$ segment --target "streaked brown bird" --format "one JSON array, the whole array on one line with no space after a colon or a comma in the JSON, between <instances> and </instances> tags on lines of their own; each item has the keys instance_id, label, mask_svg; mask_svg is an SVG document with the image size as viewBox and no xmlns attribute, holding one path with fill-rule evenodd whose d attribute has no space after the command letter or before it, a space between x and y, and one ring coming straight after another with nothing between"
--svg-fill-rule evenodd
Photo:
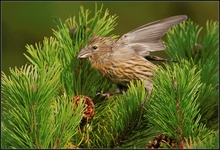
<instances>
[{"instance_id":1,"label":"streaked brown bird","mask_svg":"<svg viewBox=\"0 0 220 150\"><path fill-rule=\"evenodd\" d=\"M80 51L77 58L88 58L91 63L92 67L98 70L101 74L101 75L106 77L118 85L119 89L123 89L132 80L138 80L145 81L146 85L144 86L150 95L153 84L151 80L153 75L157 68L158 67L148 60L168 61L169 60L155 56L151 56L150 52L165 50L166 46L162 43L161 37L165 34L168 29L177 24L186 20L188 16L184 15L177 15L179 16L174 16L143 25L125 34L120 38L117 41L111 38L107 37L96 36L91 38L88 42L85 48Z\"/></svg>"}]
</instances>

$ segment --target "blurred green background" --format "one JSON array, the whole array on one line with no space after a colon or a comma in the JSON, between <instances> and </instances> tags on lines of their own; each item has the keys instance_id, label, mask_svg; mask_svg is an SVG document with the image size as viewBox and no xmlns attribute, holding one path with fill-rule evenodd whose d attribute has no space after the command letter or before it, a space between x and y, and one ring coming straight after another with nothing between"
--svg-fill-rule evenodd
<instances>
[{"instance_id":1,"label":"blurred green background","mask_svg":"<svg viewBox=\"0 0 220 150\"><path fill-rule=\"evenodd\" d=\"M81 5L82 5L92 11L94 11L95 6L95 2L54 2L50 1L46 2L8 2L4 1L6 2L1 2L2 18L2 71L8 74L9 72L9 67L15 68L15 66L20 67L28 62L27 61L23 54L26 50L25 45L28 44L34 44L42 41L44 37L53 36L52 32L52 28L56 28L55 24L52 20L53 17L61 18L62 21L64 21L71 16L78 16L79 9ZM165 18L171 16L176 15L180 15L185 14L192 20L196 23L201 26L205 26L207 20L211 20L218 21L218 11L219 13L218 1L214 2L202 1L204 2L146 2L98 2L99 6L104 3L104 11L107 7L109 10L111 15L117 14L119 18L116 20L118 24L115 29L112 33L117 35L121 35L133 29L149 22Z\"/></svg>"}]
</instances>

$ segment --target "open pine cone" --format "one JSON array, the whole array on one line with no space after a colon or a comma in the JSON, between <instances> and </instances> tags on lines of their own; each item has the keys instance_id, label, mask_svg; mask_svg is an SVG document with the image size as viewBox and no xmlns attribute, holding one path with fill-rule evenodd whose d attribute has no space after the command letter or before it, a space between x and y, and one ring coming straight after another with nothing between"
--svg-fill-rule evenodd
<instances>
[{"instance_id":1,"label":"open pine cone","mask_svg":"<svg viewBox=\"0 0 220 150\"><path fill-rule=\"evenodd\" d=\"M170 146L170 147L174 148L176 147L175 140L173 140L170 138L164 135L160 134L158 136L154 136L153 138L153 142L150 141L148 145L147 144L146 148L152 148L150 149L157 148L163 148L163 143L165 143L165 142L169 144Z\"/></svg>"},{"instance_id":2,"label":"open pine cone","mask_svg":"<svg viewBox=\"0 0 220 150\"><path fill-rule=\"evenodd\" d=\"M72 102L75 102L78 106L78 102L79 104L81 97L83 100L84 105L85 103L85 110L83 116L84 118L88 118L92 116L93 115L95 111L94 104L91 98L88 97L83 95L79 95L75 96L72 100Z\"/></svg>"}]
</instances>

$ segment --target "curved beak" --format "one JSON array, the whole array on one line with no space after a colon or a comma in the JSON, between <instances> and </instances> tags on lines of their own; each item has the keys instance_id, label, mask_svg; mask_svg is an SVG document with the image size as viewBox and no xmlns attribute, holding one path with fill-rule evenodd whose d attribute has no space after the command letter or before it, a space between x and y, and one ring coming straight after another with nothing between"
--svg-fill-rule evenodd
<instances>
[{"instance_id":1,"label":"curved beak","mask_svg":"<svg viewBox=\"0 0 220 150\"><path fill-rule=\"evenodd\" d=\"M78 55L77 54L77 58L88 58L91 54L91 52L89 50L85 49L81 49Z\"/></svg>"}]
</instances>

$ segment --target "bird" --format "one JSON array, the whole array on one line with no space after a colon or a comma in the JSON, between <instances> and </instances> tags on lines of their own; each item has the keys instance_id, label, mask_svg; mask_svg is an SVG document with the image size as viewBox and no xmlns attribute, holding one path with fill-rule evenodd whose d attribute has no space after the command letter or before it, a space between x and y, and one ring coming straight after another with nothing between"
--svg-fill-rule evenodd
<instances>
[{"instance_id":1,"label":"bird","mask_svg":"<svg viewBox=\"0 0 220 150\"><path fill-rule=\"evenodd\" d=\"M153 85L152 79L158 67L149 60L164 61L169 61L169 60L156 56L150 55L150 52L161 51L167 49L161 38L171 27L184 21L187 19L187 15L178 15L155 21L141 26L123 35L118 39L116 40L109 37L99 36L92 36L88 41L85 47L78 52L77 58L83 59L88 58L90 62L92 67L97 70L103 76L107 78L113 82L118 85L117 93L119 93L128 87L130 81L137 80L143 81L145 84L145 88L150 96Z\"/></svg>"}]
</instances>

